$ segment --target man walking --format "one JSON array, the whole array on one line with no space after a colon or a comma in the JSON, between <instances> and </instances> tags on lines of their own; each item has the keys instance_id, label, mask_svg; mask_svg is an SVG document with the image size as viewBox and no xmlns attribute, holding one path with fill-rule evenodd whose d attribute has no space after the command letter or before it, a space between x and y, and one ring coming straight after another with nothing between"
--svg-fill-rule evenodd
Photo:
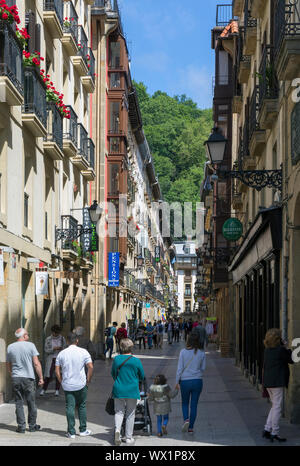
<instances>
[{"instance_id":1,"label":"man walking","mask_svg":"<svg viewBox=\"0 0 300 466\"><path fill-rule=\"evenodd\" d=\"M35 345L29 341L29 336L27 331L23 328L19 328L15 333L18 342L9 345L7 349L7 367L12 379L12 385L15 398L16 408L16 416L18 426L16 432L21 433L25 433L26 423L24 411L24 401L26 401L28 408L28 416L29 432L35 432L40 430L40 425L36 425L37 411L35 398L36 392L35 370L39 378L38 386L43 386L44 383L41 365L38 358L39 354Z\"/></svg>"},{"instance_id":2,"label":"man walking","mask_svg":"<svg viewBox=\"0 0 300 466\"><path fill-rule=\"evenodd\" d=\"M204 349L206 345L207 347L208 341L208 336L206 330L202 325L200 322L196 327L193 328L191 333L194 334L196 334L199 340L199 344L201 349Z\"/></svg>"},{"instance_id":3,"label":"man walking","mask_svg":"<svg viewBox=\"0 0 300 466\"><path fill-rule=\"evenodd\" d=\"M157 326L157 337L158 339L157 343L159 348L162 349L163 343L164 327L161 321L162 320L160 320Z\"/></svg>"},{"instance_id":4,"label":"man walking","mask_svg":"<svg viewBox=\"0 0 300 466\"><path fill-rule=\"evenodd\" d=\"M68 427L67 437L75 439L75 408L78 407L79 424L80 436L86 436L91 435L91 431L87 429L86 403L88 387L92 377L93 371L93 364L89 352L85 349L77 347L79 339L76 334L70 333L67 337L68 348L60 352L56 360L56 366L55 370L57 379L62 383L62 387L65 392L66 406L66 412ZM84 368L87 367L87 376Z\"/></svg>"}]
</instances>

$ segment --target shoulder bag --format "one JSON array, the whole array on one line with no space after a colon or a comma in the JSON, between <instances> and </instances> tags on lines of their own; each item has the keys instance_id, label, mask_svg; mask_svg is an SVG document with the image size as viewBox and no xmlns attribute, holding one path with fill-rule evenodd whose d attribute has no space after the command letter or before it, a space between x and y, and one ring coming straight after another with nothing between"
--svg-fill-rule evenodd
<instances>
[{"instance_id":1,"label":"shoulder bag","mask_svg":"<svg viewBox=\"0 0 300 466\"><path fill-rule=\"evenodd\" d=\"M193 360L194 360L195 354L193 354L193 356L188 363L187 363L182 372L181 375L182 376L184 372L190 365ZM181 378L180 376L179 383L181 382Z\"/></svg>"},{"instance_id":2,"label":"shoulder bag","mask_svg":"<svg viewBox=\"0 0 300 466\"><path fill-rule=\"evenodd\" d=\"M113 394L113 389L106 403L105 410L109 415L113 415L115 414L115 410ZM115 381L117 380L120 370L125 363L134 356L132 356L132 355L126 359L119 367L117 371L117 375Z\"/></svg>"}]
</instances>

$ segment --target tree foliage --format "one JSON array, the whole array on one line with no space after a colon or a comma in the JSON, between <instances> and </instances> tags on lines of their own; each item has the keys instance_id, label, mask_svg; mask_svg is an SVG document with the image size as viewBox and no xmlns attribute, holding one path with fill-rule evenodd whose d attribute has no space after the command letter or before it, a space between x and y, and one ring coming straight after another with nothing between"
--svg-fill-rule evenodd
<instances>
[{"instance_id":1,"label":"tree foliage","mask_svg":"<svg viewBox=\"0 0 300 466\"><path fill-rule=\"evenodd\" d=\"M151 96L148 92L144 83L134 83L138 95L143 121L143 126L153 157L156 172L158 176L164 199L168 202L199 202L200 185L203 178L203 167L206 159L205 154L204 142L208 139L212 126L212 113L211 109L202 110L198 108L196 103L185 95L170 97L165 92L157 91Z\"/></svg>"}]
</instances>

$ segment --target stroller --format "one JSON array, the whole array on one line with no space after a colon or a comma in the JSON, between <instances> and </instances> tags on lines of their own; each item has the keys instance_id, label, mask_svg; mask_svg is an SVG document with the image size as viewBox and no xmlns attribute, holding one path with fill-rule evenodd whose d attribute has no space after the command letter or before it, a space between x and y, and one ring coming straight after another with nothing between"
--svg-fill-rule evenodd
<instances>
[{"instance_id":1,"label":"stroller","mask_svg":"<svg viewBox=\"0 0 300 466\"><path fill-rule=\"evenodd\" d=\"M149 406L147 395L147 383L146 377L140 385L140 400L138 400L135 412L134 431L143 431L146 435L150 436L152 433L152 423L150 415ZM125 437L125 423L126 421L124 417L122 426L121 435L123 437Z\"/></svg>"}]
</instances>

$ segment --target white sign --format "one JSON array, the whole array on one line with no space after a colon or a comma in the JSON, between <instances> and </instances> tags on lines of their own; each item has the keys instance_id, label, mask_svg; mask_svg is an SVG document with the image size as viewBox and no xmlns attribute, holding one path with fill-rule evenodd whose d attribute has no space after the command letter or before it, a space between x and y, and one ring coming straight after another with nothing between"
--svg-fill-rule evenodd
<instances>
[{"instance_id":1,"label":"white sign","mask_svg":"<svg viewBox=\"0 0 300 466\"><path fill-rule=\"evenodd\" d=\"M1 248L0 251L0 286L4 285L4 267L3 256L3 252Z\"/></svg>"},{"instance_id":2,"label":"white sign","mask_svg":"<svg viewBox=\"0 0 300 466\"><path fill-rule=\"evenodd\" d=\"M43 271L41 272L36 272L36 295L48 295L48 272Z\"/></svg>"}]
</instances>

